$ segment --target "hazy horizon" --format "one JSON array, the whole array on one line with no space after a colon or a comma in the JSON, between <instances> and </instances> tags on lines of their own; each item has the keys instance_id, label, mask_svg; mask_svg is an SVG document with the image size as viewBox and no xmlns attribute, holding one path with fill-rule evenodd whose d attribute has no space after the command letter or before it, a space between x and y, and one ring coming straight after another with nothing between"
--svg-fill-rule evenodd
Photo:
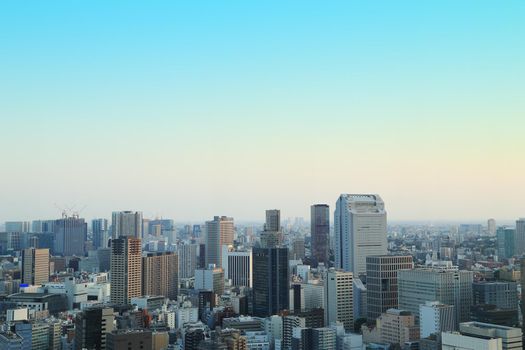
<instances>
[{"instance_id":1,"label":"hazy horizon","mask_svg":"<svg viewBox=\"0 0 525 350\"><path fill-rule=\"evenodd\" d=\"M222 215L232 216L238 221L263 220L265 209L280 208L284 217L308 217L311 203L328 203L332 213L340 193L377 193L384 199L389 221L472 221L476 218L513 220L525 216L524 154L525 66L525 2L521 1L385 1L284 2L170 2L141 3L99 1L64 3L33 1L0 3L0 66L1 174L0 189L0 221L60 218L59 206L86 206L82 218L109 217L113 210L140 210L146 218L158 216L195 221Z\"/></svg>"}]
</instances>

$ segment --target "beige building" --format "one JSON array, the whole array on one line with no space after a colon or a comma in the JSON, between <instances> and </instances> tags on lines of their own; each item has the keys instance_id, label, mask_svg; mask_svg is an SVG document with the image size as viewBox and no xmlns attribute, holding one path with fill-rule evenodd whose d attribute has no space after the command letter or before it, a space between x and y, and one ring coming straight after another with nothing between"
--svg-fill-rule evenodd
<instances>
[{"instance_id":1,"label":"beige building","mask_svg":"<svg viewBox=\"0 0 525 350\"><path fill-rule=\"evenodd\" d=\"M111 302L121 305L130 303L132 297L137 297L142 295L142 258L141 240L130 236L124 236L113 240L111 244L111 273L110 277L111 285Z\"/></svg>"},{"instance_id":2,"label":"beige building","mask_svg":"<svg viewBox=\"0 0 525 350\"><path fill-rule=\"evenodd\" d=\"M22 251L22 283L33 285L40 285L49 282L49 261L50 263L49 249L45 249L27 248Z\"/></svg>"},{"instance_id":3,"label":"beige building","mask_svg":"<svg viewBox=\"0 0 525 350\"><path fill-rule=\"evenodd\" d=\"M349 331L353 330L354 323L353 314L353 272L346 272L332 268L326 273L325 286L325 321L327 325L338 321L344 324L345 329Z\"/></svg>"},{"instance_id":4,"label":"beige building","mask_svg":"<svg viewBox=\"0 0 525 350\"><path fill-rule=\"evenodd\" d=\"M487 339L472 337L460 334L459 332L442 332L442 350L502 350L502 343L501 338L497 338Z\"/></svg>"},{"instance_id":5,"label":"beige building","mask_svg":"<svg viewBox=\"0 0 525 350\"><path fill-rule=\"evenodd\" d=\"M365 342L378 342L392 344L398 344L402 345L408 342L419 340L420 336L420 331L419 327L415 325L415 316L410 312L397 309L389 309L378 318L376 320L376 329L370 330L366 327L363 328L363 337Z\"/></svg>"},{"instance_id":6,"label":"beige building","mask_svg":"<svg viewBox=\"0 0 525 350\"><path fill-rule=\"evenodd\" d=\"M170 252L157 252L155 253L147 253L147 255L142 257L142 295L160 296L164 296L172 300L176 300L178 292L178 259L177 254Z\"/></svg>"},{"instance_id":7,"label":"beige building","mask_svg":"<svg viewBox=\"0 0 525 350\"><path fill-rule=\"evenodd\" d=\"M206 265L214 264L218 267L222 267L222 245L229 245L233 244L234 232L234 222L233 218L224 216L215 216L213 220L206 222Z\"/></svg>"}]
</instances>

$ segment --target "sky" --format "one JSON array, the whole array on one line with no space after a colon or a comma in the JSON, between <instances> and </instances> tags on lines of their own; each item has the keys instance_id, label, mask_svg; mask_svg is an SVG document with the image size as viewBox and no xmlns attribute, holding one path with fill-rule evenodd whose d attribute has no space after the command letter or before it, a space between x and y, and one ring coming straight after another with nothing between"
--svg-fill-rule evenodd
<instances>
[{"instance_id":1,"label":"sky","mask_svg":"<svg viewBox=\"0 0 525 350\"><path fill-rule=\"evenodd\" d=\"M60 217L60 207L77 206L85 218L108 217L114 210L141 210L146 218L163 217L177 221L210 219L213 215L227 215L239 220L264 220L264 209L280 208L284 217L309 217L310 204L327 203L333 208L340 193L378 193L384 199L390 220L485 220L490 217L505 220L525 216L525 135L525 2L521 0L337 1L4 1L0 1L0 221Z\"/></svg>"}]
</instances>

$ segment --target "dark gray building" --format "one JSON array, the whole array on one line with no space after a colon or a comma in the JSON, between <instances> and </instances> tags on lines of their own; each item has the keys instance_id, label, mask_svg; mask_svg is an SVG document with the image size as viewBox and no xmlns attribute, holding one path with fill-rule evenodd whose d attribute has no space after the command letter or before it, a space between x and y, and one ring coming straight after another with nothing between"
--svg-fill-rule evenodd
<instances>
[{"instance_id":1,"label":"dark gray building","mask_svg":"<svg viewBox=\"0 0 525 350\"><path fill-rule=\"evenodd\" d=\"M75 345L76 349L106 349L106 334L113 330L113 324L114 316L112 308L104 307L94 307L92 308L88 308L76 315L75 322Z\"/></svg>"},{"instance_id":2,"label":"dark gray building","mask_svg":"<svg viewBox=\"0 0 525 350\"><path fill-rule=\"evenodd\" d=\"M329 206L326 204L316 204L311 206L311 254L314 260L315 264L324 263L328 268L329 258L329 241L330 219Z\"/></svg>"},{"instance_id":3,"label":"dark gray building","mask_svg":"<svg viewBox=\"0 0 525 350\"><path fill-rule=\"evenodd\" d=\"M253 312L255 316L262 317L267 317L276 314L280 311L289 309L289 279L288 252L288 248L253 248Z\"/></svg>"},{"instance_id":4,"label":"dark gray building","mask_svg":"<svg viewBox=\"0 0 525 350\"><path fill-rule=\"evenodd\" d=\"M58 255L69 256L75 255L78 256L84 256L84 245L87 238L87 224L84 219L82 219L77 216L70 217L65 217L54 222L54 232L55 236L54 243L54 254Z\"/></svg>"}]
</instances>

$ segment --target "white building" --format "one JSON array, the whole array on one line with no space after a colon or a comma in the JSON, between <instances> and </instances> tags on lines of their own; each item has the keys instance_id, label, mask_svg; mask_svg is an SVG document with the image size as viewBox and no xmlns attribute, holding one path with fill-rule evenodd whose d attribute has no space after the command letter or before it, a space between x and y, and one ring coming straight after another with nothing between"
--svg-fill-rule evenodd
<instances>
[{"instance_id":1,"label":"white building","mask_svg":"<svg viewBox=\"0 0 525 350\"><path fill-rule=\"evenodd\" d=\"M335 254L335 266L346 271L353 272L356 276L360 274L366 273L366 256L381 255L387 254L387 215L384 204L379 195L365 194L342 194L336 202L336 209L334 215L335 240L334 244Z\"/></svg>"},{"instance_id":2,"label":"white building","mask_svg":"<svg viewBox=\"0 0 525 350\"><path fill-rule=\"evenodd\" d=\"M467 336L456 332L442 332L442 350L502 350L502 338L497 338L487 339Z\"/></svg>"},{"instance_id":3,"label":"white building","mask_svg":"<svg viewBox=\"0 0 525 350\"><path fill-rule=\"evenodd\" d=\"M427 302L423 305L420 305L420 335L422 339L428 337L432 334L439 334L446 331L452 331L456 330L455 310L453 305L442 304L442 303L435 301Z\"/></svg>"},{"instance_id":4,"label":"white building","mask_svg":"<svg viewBox=\"0 0 525 350\"><path fill-rule=\"evenodd\" d=\"M223 245L222 261L225 279L231 280L231 286L243 286L251 288L253 279L252 274L253 269L252 268L252 251L235 251L231 246Z\"/></svg>"},{"instance_id":5,"label":"white building","mask_svg":"<svg viewBox=\"0 0 525 350\"><path fill-rule=\"evenodd\" d=\"M353 315L353 273L341 271L332 268L326 273L325 284L325 321L327 325L338 321L343 323L346 330L349 331L353 329L353 324L354 320Z\"/></svg>"}]
</instances>

